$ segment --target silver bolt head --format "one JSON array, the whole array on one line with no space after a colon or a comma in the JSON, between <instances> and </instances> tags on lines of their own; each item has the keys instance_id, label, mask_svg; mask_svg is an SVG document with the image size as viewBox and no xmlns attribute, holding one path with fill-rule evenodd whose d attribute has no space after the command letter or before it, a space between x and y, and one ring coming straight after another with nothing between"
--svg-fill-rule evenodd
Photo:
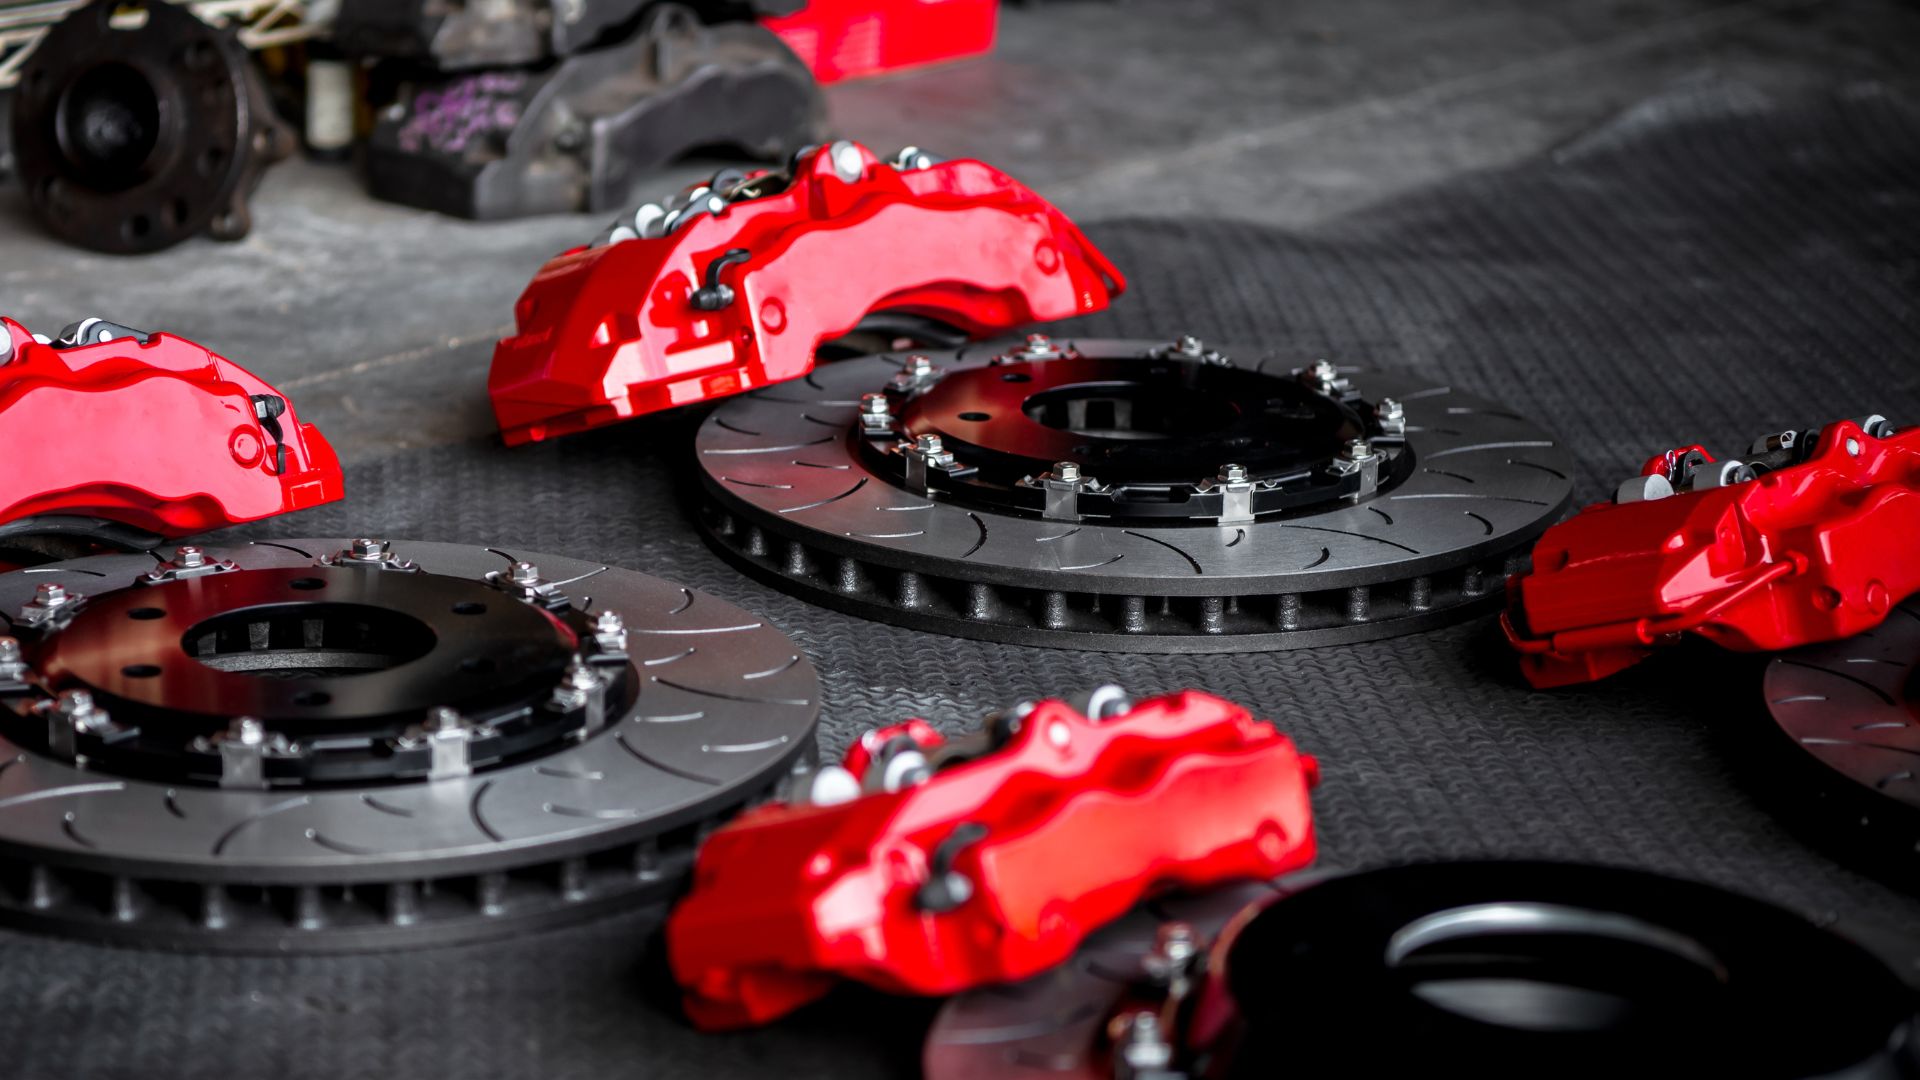
<instances>
[{"instance_id":1,"label":"silver bolt head","mask_svg":"<svg viewBox=\"0 0 1920 1080\"><path fill-rule=\"evenodd\" d=\"M912 375L923 375L931 373L933 369L933 363L930 357L918 354L908 356L903 364L903 372Z\"/></svg>"},{"instance_id":2,"label":"silver bolt head","mask_svg":"<svg viewBox=\"0 0 1920 1080\"><path fill-rule=\"evenodd\" d=\"M1398 401L1391 398L1383 398L1376 404L1375 413L1378 418L1384 420L1398 420L1404 418L1404 406Z\"/></svg>"},{"instance_id":3,"label":"silver bolt head","mask_svg":"<svg viewBox=\"0 0 1920 1080\"><path fill-rule=\"evenodd\" d=\"M177 548L175 554L175 563L182 567L197 567L205 565L206 557L203 549L197 546L184 545Z\"/></svg>"},{"instance_id":4,"label":"silver bolt head","mask_svg":"<svg viewBox=\"0 0 1920 1080\"><path fill-rule=\"evenodd\" d=\"M59 604L67 600L69 595L65 587L57 582L40 583L35 589L35 602L43 606L50 606Z\"/></svg>"},{"instance_id":5,"label":"silver bolt head","mask_svg":"<svg viewBox=\"0 0 1920 1080\"><path fill-rule=\"evenodd\" d=\"M848 183L853 183L859 180L864 172L865 163L858 146L851 142L842 140L833 144L829 151L834 171L839 178Z\"/></svg>"},{"instance_id":6,"label":"silver bolt head","mask_svg":"<svg viewBox=\"0 0 1920 1080\"><path fill-rule=\"evenodd\" d=\"M1055 464L1054 469L1055 477L1059 480L1066 482L1075 482L1080 480L1082 475L1078 463L1062 461Z\"/></svg>"},{"instance_id":7,"label":"silver bolt head","mask_svg":"<svg viewBox=\"0 0 1920 1080\"><path fill-rule=\"evenodd\" d=\"M1053 340L1046 335L1036 333L1027 335L1027 350L1031 353L1044 353L1053 350Z\"/></svg>"},{"instance_id":8,"label":"silver bolt head","mask_svg":"<svg viewBox=\"0 0 1920 1080\"><path fill-rule=\"evenodd\" d=\"M615 633L625 629L624 617L618 612L613 610L604 610L597 615L594 624L595 630L601 633Z\"/></svg>"},{"instance_id":9,"label":"silver bolt head","mask_svg":"<svg viewBox=\"0 0 1920 1080\"><path fill-rule=\"evenodd\" d=\"M537 584L540 580L540 571L536 565L526 561L516 561L511 568L511 580L517 584Z\"/></svg>"},{"instance_id":10,"label":"silver bolt head","mask_svg":"<svg viewBox=\"0 0 1920 1080\"><path fill-rule=\"evenodd\" d=\"M22 657L22 651L19 641L13 637L0 635L0 664L19 662Z\"/></svg>"},{"instance_id":11,"label":"silver bolt head","mask_svg":"<svg viewBox=\"0 0 1920 1080\"><path fill-rule=\"evenodd\" d=\"M1675 493L1672 484L1664 475L1644 475L1631 477L1624 481L1617 487L1614 497L1615 503L1626 503L1657 500L1669 497Z\"/></svg>"},{"instance_id":12,"label":"silver bolt head","mask_svg":"<svg viewBox=\"0 0 1920 1080\"><path fill-rule=\"evenodd\" d=\"M58 706L61 712L68 715L84 714L94 709L94 701L89 691L75 688L61 692L58 698Z\"/></svg>"},{"instance_id":13,"label":"silver bolt head","mask_svg":"<svg viewBox=\"0 0 1920 1080\"><path fill-rule=\"evenodd\" d=\"M1341 453L1343 458L1347 460L1357 460L1369 456L1372 452L1370 444L1366 439L1351 439L1343 447Z\"/></svg>"},{"instance_id":14,"label":"silver bolt head","mask_svg":"<svg viewBox=\"0 0 1920 1080\"><path fill-rule=\"evenodd\" d=\"M863 414L878 416L883 416L890 413L890 403L884 393L870 392L862 395L861 402L861 409Z\"/></svg>"},{"instance_id":15,"label":"silver bolt head","mask_svg":"<svg viewBox=\"0 0 1920 1080\"><path fill-rule=\"evenodd\" d=\"M264 725L257 717L237 717L230 725L227 734L229 739L248 746L258 746L266 741L266 730Z\"/></svg>"},{"instance_id":16,"label":"silver bolt head","mask_svg":"<svg viewBox=\"0 0 1920 1080\"><path fill-rule=\"evenodd\" d=\"M591 666L577 659L565 671L564 684L569 688L577 690L590 690L598 686L600 682L598 674Z\"/></svg>"},{"instance_id":17,"label":"silver bolt head","mask_svg":"<svg viewBox=\"0 0 1920 1080\"><path fill-rule=\"evenodd\" d=\"M1198 354L1205 350L1202 341L1196 335L1180 335L1175 346L1179 352L1187 354Z\"/></svg>"},{"instance_id":18,"label":"silver bolt head","mask_svg":"<svg viewBox=\"0 0 1920 1080\"><path fill-rule=\"evenodd\" d=\"M943 438L937 434L922 434L915 437L915 449L923 453L935 454L943 451Z\"/></svg>"},{"instance_id":19,"label":"silver bolt head","mask_svg":"<svg viewBox=\"0 0 1920 1080\"><path fill-rule=\"evenodd\" d=\"M384 541L373 538L356 538L350 542L350 552L353 557L361 559L369 559L381 557L386 546Z\"/></svg>"},{"instance_id":20,"label":"silver bolt head","mask_svg":"<svg viewBox=\"0 0 1920 1080\"><path fill-rule=\"evenodd\" d=\"M457 731L463 727L463 718L457 710L443 706L431 708L428 712L424 729L431 732Z\"/></svg>"},{"instance_id":21,"label":"silver bolt head","mask_svg":"<svg viewBox=\"0 0 1920 1080\"><path fill-rule=\"evenodd\" d=\"M1249 474L1248 469L1242 464L1227 464L1220 467L1218 476L1220 480L1230 483L1238 483L1247 481Z\"/></svg>"}]
</instances>

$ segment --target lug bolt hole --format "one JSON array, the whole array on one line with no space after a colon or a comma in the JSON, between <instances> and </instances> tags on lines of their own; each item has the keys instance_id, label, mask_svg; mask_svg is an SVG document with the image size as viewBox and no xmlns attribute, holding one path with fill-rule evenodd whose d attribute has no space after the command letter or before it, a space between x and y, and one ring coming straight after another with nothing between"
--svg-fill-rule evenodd
<instances>
[{"instance_id":1,"label":"lug bolt hole","mask_svg":"<svg viewBox=\"0 0 1920 1080\"><path fill-rule=\"evenodd\" d=\"M460 615L476 615L483 614L487 609L484 603L473 601L463 601L453 605L451 609L453 613Z\"/></svg>"},{"instance_id":2,"label":"lug bolt hole","mask_svg":"<svg viewBox=\"0 0 1920 1080\"><path fill-rule=\"evenodd\" d=\"M163 609L150 607L142 607L129 610L128 615L132 619L144 621L159 619L164 617L166 613Z\"/></svg>"}]
</instances>

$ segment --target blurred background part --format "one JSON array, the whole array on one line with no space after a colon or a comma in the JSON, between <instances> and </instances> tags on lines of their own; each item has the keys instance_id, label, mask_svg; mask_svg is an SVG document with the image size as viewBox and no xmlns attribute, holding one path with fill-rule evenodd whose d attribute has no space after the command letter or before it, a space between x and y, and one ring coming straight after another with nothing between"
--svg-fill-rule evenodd
<instances>
[{"instance_id":1,"label":"blurred background part","mask_svg":"<svg viewBox=\"0 0 1920 1080\"><path fill-rule=\"evenodd\" d=\"M378 198L471 218L493 219L565 211L605 211L634 202L647 172L694 152L772 163L823 137L825 108L817 84L876 75L987 52L994 42L998 0L360 0L0 0L0 95L11 94L10 122L0 137L0 174L19 173L37 217L67 242L117 254L160 250L196 233L238 240L249 228L246 200L262 171L288 150L276 113L299 131L311 157L346 161L364 146L368 189ZM194 181L216 180L213 198L193 200ZM146 56L143 62L114 63L121 54ZM200 28L173 17L184 11L197 17Z\"/></svg>"}]
</instances>

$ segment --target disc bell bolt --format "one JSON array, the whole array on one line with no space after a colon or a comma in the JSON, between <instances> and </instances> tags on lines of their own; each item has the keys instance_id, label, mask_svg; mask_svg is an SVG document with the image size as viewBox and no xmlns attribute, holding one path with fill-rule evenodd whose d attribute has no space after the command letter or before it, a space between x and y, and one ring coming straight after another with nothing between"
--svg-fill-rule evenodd
<instances>
[{"instance_id":1,"label":"disc bell bolt","mask_svg":"<svg viewBox=\"0 0 1920 1080\"><path fill-rule=\"evenodd\" d=\"M1221 466L1217 479L1229 483L1240 483L1248 480L1249 474L1246 466L1239 464L1228 464Z\"/></svg>"},{"instance_id":2,"label":"disc bell bolt","mask_svg":"<svg viewBox=\"0 0 1920 1080\"><path fill-rule=\"evenodd\" d=\"M244 746L262 746L266 740L266 728L258 718L244 716L235 719L230 725L227 734L228 740Z\"/></svg>"},{"instance_id":3,"label":"disc bell bolt","mask_svg":"<svg viewBox=\"0 0 1920 1080\"><path fill-rule=\"evenodd\" d=\"M1370 443L1364 439L1352 439L1344 444L1341 451L1341 457L1348 461L1359 461L1368 457L1373 453Z\"/></svg>"},{"instance_id":4,"label":"disc bell bolt","mask_svg":"<svg viewBox=\"0 0 1920 1080\"><path fill-rule=\"evenodd\" d=\"M36 587L34 602L44 607L56 607L70 601L71 597L67 589L59 583L54 582L40 584Z\"/></svg>"},{"instance_id":5,"label":"disc bell bolt","mask_svg":"<svg viewBox=\"0 0 1920 1080\"><path fill-rule=\"evenodd\" d=\"M1304 369L1301 374L1301 381L1324 392L1333 388L1339 378L1337 367L1329 361L1320 360Z\"/></svg>"},{"instance_id":6,"label":"disc bell bolt","mask_svg":"<svg viewBox=\"0 0 1920 1080\"><path fill-rule=\"evenodd\" d=\"M884 393L875 392L862 394L860 416L862 430L867 433L878 434L890 431L892 418L890 402Z\"/></svg>"},{"instance_id":7,"label":"disc bell bolt","mask_svg":"<svg viewBox=\"0 0 1920 1080\"><path fill-rule=\"evenodd\" d=\"M621 614L613 610L604 610L597 615L593 624L593 634L596 643L602 651L616 653L625 651L628 640L626 625Z\"/></svg>"},{"instance_id":8,"label":"disc bell bolt","mask_svg":"<svg viewBox=\"0 0 1920 1080\"><path fill-rule=\"evenodd\" d=\"M183 568L197 568L206 565L207 561L204 550L197 546L185 545L176 548L174 561L177 566Z\"/></svg>"},{"instance_id":9,"label":"disc bell bolt","mask_svg":"<svg viewBox=\"0 0 1920 1080\"><path fill-rule=\"evenodd\" d=\"M1063 482L1079 482L1082 478L1080 467L1076 462L1057 462L1054 467L1055 478Z\"/></svg>"},{"instance_id":10,"label":"disc bell bolt","mask_svg":"<svg viewBox=\"0 0 1920 1080\"><path fill-rule=\"evenodd\" d=\"M19 682L28 671L20 644L17 639L10 636L0 636L0 682Z\"/></svg>"},{"instance_id":11,"label":"disc bell bolt","mask_svg":"<svg viewBox=\"0 0 1920 1080\"><path fill-rule=\"evenodd\" d=\"M937 455L944 451L943 438L938 434L922 434L915 437L915 449L923 454L930 455Z\"/></svg>"},{"instance_id":12,"label":"disc bell bolt","mask_svg":"<svg viewBox=\"0 0 1920 1080\"><path fill-rule=\"evenodd\" d=\"M540 582L540 571L536 565L525 561L517 561L512 565L510 578L513 583L523 585L532 585Z\"/></svg>"},{"instance_id":13,"label":"disc bell bolt","mask_svg":"<svg viewBox=\"0 0 1920 1080\"><path fill-rule=\"evenodd\" d=\"M1116 1075L1120 1080L1142 1080L1146 1077L1159 1075L1172 1064L1173 1049L1161 1029L1158 1016L1150 1010L1141 1010L1116 1018L1115 1025L1119 1030L1115 1037L1117 1062Z\"/></svg>"},{"instance_id":14,"label":"disc bell bolt","mask_svg":"<svg viewBox=\"0 0 1920 1080\"><path fill-rule=\"evenodd\" d=\"M1404 406L1397 399L1383 398L1375 406L1375 416L1383 434L1393 436L1403 436L1406 431L1406 418Z\"/></svg>"},{"instance_id":15,"label":"disc bell bolt","mask_svg":"<svg viewBox=\"0 0 1920 1080\"><path fill-rule=\"evenodd\" d=\"M356 538L350 542L350 554L354 559L371 560L381 558L388 544L383 540L372 538Z\"/></svg>"},{"instance_id":16,"label":"disc bell bolt","mask_svg":"<svg viewBox=\"0 0 1920 1080\"><path fill-rule=\"evenodd\" d=\"M428 733L458 731L465 726L460 712L449 707L440 706L429 709L424 727Z\"/></svg>"},{"instance_id":17,"label":"disc bell bolt","mask_svg":"<svg viewBox=\"0 0 1920 1080\"><path fill-rule=\"evenodd\" d=\"M934 366L931 358L925 355L915 354L908 357L903 364L902 369L903 373L916 377L923 377L931 374Z\"/></svg>"}]
</instances>

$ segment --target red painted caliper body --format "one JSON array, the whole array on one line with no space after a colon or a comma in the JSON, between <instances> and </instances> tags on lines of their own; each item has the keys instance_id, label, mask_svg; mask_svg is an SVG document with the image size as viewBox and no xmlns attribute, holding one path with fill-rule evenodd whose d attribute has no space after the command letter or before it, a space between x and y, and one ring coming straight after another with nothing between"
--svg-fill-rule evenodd
<instances>
[{"instance_id":1,"label":"red painted caliper body","mask_svg":"<svg viewBox=\"0 0 1920 1080\"><path fill-rule=\"evenodd\" d=\"M800 155L790 176L750 173L720 192L698 187L690 210L679 206L662 236L615 228L613 239L562 253L541 268L516 305L517 333L498 343L488 383L497 418L508 444L524 444L682 405L721 398L808 374L819 346L852 330L867 314L881 310L937 319L975 337L1104 309L1125 286L1121 275L1058 209L1003 173L974 159L898 166L853 143L838 143Z\"/></svg>"},{"instance_id":2,"label":"red painted caliper body","mask_svg":"<svg viewBox=\"0 0 1920 1080\"><path fill-rule=\"evenodd\" d=\"M1879 624L1899 601L1920 589L1920 461L1920 428L1896 433L1874 417L1872 434L1856 421L1835 422L1821 431L1806 461L1741 479L1738 462L1715 462L1695 445L1651 458L1641 475L1660 484L1687 457L1718 478L1707 488L1590 507L1546 532L1534 548L1531 572L1510 579L1503 626L1511 644L1522 654L1524 675L1537 688L1587 682L1620 671L1688 632L1735 651L1771 651L1849 637Z\"/></svg>"},{"instance_id":3,"label":"red painted caliper body","mask_svg":"<svg viewBox=\"0 0 1920 1080\"><path fill-rule=\"evenodd\" d=\"M1283 736L1236 704L1189 690L1141 702L1094 720L1061 700L1041 701L984 753L941 765L949 744L921 720L869 735L850 750L845 767L868 793L835 804L773 803L751 810L707 839L699 854L692 888L666 927L669 953L691 1019L705 1029L726 1029L767 1022L824 994L840 976L903 994L945 994L1034 975L1068 958L1087 934L1160 890L1275 875L1305 865L1315 852L1309 794L1318 766ZM875 753L905 738L932 766L893 789L902 759Z\"/></svg>"},{"instance_id":4,"label":"red painted caliper body","mask_svg":"<svg viewBox=\"0 0 1920 1080\"><path fill-rule=\"evenodd\" d=\"M7 351L0 359L0 518L0 524L41 516L101 519L165 537L185 536L337 500L342 495L343 477L334 451L316 429L299 421L287 399L248 371L186 339L159 333L64 346L41 343L19 323L0 318Z\"/></svg>"}]
</instances>

